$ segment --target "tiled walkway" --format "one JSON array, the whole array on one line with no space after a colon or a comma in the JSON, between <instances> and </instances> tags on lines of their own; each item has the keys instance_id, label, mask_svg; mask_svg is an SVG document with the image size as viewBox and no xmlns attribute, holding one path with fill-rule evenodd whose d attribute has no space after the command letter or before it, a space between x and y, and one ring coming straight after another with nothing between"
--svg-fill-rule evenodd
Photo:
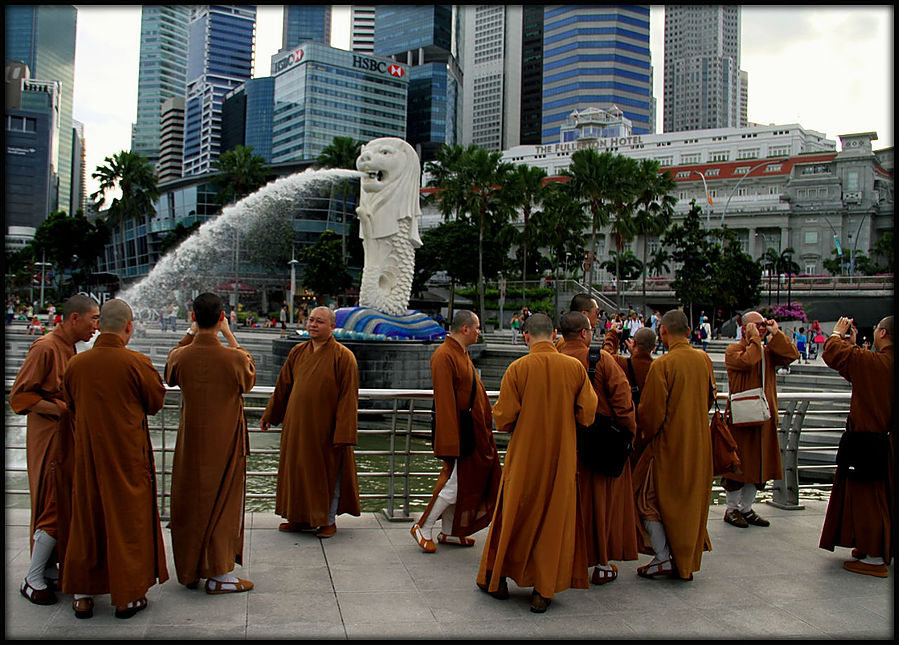
<instances>
[{"instance_id":1,"label":"tiled walkway","mask_svg":"<svg viewBox=\"0 0 899 645\"><path fill-rule=\"evenodd\" d=\"M286 534L276 531L280 518L259 512L247 516L245 566L237 572L257 585L250 593L218 596L188 590L175 581L168 529L164 529L171 580L148 591L149 608L128 621L113 618L108 596L98 596L93 619L75 620L69 596L61 595L58 605L35 607L19 595L18 587L28 567L28 510L11 509L6 512L6 588L5 631L6 638L77 639L197 639L516 638L728 638L893 638L893 567L887 580L858 575L841 569L849 550L832 553L816 548L826 503L805 500L806 510L788 512L761 503L756 509L773 523L767 528L738 529L722 522L722 506L712 506L708 523L714 551L704 554L702 568L693 582L640 579L635 568L649 559L619 564L620 578L609 585L559 593L545 615L529 613L529 590L510 585L512 599L502 602L489 597L474 587L485 531L480 533L475 548L440 546L436 554L421 553L409 534L409 523L392 523L371 512L359 518L339 517L337 536L321 541L310 534Z\"/></svg>"}]
</instances>

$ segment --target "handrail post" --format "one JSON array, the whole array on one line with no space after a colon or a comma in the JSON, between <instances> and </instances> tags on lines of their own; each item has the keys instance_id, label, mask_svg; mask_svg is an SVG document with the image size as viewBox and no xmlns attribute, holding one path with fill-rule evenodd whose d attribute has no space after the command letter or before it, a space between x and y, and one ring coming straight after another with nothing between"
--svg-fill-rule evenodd
<instances>
[{"instance_id":1,"label":"handrail post","mask_svg":"<svg viewBox=\"0 0 899 645\"><path fill-rule=\"evenodd\" d=\"M161 432L162 436L161 443L161 470L159 478L160 484L159 514L161 520L167 520L169 517L166 512L165 503L166 477L165 471L166 461L166 421L165 423L166 413L165 400L167 397L167 393L163 400L163 406L161 410Z\"/></svg>"},{"instance_id":2,"label":"handrail post","mask_svg":"<svg viewBox=\"0 0 899 645\"><path fill-rule=\"evenodd\" d=\"M390 435L389 436L389 446L387 488L387 507L381 510L387 520L393 520L394 513L395 485L395 462L396 432L398 408L398 399L394 398Z\"/></svg>"},{"instance_id":3,"label":"handrail post","mask_svg":"<svg viewBox=\"0 0 899 645\"><path fill-rule=\"evenodd\" d=\"M789 402L778 431L778 437L782 453L783 469L784 478L774 481L774 496L768 503L778 508L786 510L803 510L805 506L799 504L798 455L799 449L799 441L802 427L810 401L802 400Z\"/></svg>"},{"instance_id":4,"label":"handrail post","mask_svg":"<svg viewBox=\"0 0 899 645\"><path fill-rule=\"evenodd\" d=\"M402 517L394 517L393 520L410 520L410 506L411 484L410 479L411 463L412 459L411 454L411 442L413 427L413 420L415 405L415 398L409 398L409 413L406 432L405 445L404 500L404 512Z\"/></svg>"}]
</instances>

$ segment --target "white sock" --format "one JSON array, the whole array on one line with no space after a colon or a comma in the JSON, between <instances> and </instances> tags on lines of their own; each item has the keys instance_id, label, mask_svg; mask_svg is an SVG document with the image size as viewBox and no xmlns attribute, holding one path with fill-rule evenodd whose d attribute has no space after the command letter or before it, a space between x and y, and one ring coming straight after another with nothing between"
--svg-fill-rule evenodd
<instances>
[{"instance_id":1,"label":"white sock","mask_svg":"<svg viewBox=\"0 0 899 645\"><path fill-rule=\"evenodd\" d=\"M425 539L430 540L432 539L432 529L437 520L450 505L446 500L438 496L433 505L429 514L421 525L420 528Z\"/></svg>"},{"instance_id":2,"label":"white sock","mask_svg":"<svg viewBox=\"0 0 899 645\"><path fill-rule=\"evenodd\" d=\"M741 501L740 508L741 512L745 514L750 512L757 493L757 489L754 484L746 483L739 492L741 495Z\"/></svg>"},{"instance_id":3,"label":"white sock","mask_svg":"<svg viewBox=\"0 0 899 645\"><path fill-rule=\"evenodd\" d=\"M662 562L671 559L666 533L661 522L649 520L643 520L644 526L649 534L651 545L655 553L655 557L653 558L653 562Z\"/></svg>"},{"instance_id":4,"label":"white sock","mask_svg":"<svg viewBox=\"0 0 899 645\"><path fill-rule=\"evenodd\" d=\"M726 491L726 510L729 511L738 509L740 502L742 491L743 490L739 489L734 491Z\"/></svg>"},{"instance_id":5,"label":"white sock","mask_svg":"<svg viewBox=\"0 0 899 645\"><path fill-rule=\"evenodd\" d=\"M34 542L29 570L26 576L29 585L36 590L42 590L48 588L44 579L44 571L49 560L56 545L57 540L39 528L34 534Z\"/></svg>"},{"instance_id":6,"label":"white sock","mask_svg":"<svg viewBox=\"0 0 899 645\"><path fill-rule=\"evenodd\" d=\"M442 528L442 532L446 535L452 535L452 528L454 520L455 504L451 504L444 511L441 516Z\"/></svg>"},{"instance_id":7,"label":"white sock","mask_svg":"<svg viewBox=\"0 0 899 645\"><path fill-rule=\"evenodd\" d=\"M240 579L230 573L223 574L217 575L210 578L222 583L237 583Z\"/></svg>"},{"instance_id":8,"label":"white sock","mask_svg":"<svg viewBox=\"0 0 899 645\"><path fill-rule=\"evenodd\" d=\"M91 595L83 594L79 594L75 593L77 594L73 594L73 599L77 600L82 599L88 598L92 598L92 596Z\"/></svg>"},{"instance_id":9,"label":"white sock","mask_svg":"<svg viewBox=\"0 0 899 645\"><path fill-rule=\"evenodd\" d=\"M859 560L865 564L874 565L881 565L885 564L884 558L880 557L867 556Z\"/></svg>"},{"instance_id":10,"label":"white sock","mask_svg":"<svg viewBox=\"0 0 899 645\"><path fill-rule=\"evenodd\" d=\"M614 571L614 570L611 565L607 564L598 564L594 566L596 567L594 568L609 572Z\"/></svg>"}]
</instances>

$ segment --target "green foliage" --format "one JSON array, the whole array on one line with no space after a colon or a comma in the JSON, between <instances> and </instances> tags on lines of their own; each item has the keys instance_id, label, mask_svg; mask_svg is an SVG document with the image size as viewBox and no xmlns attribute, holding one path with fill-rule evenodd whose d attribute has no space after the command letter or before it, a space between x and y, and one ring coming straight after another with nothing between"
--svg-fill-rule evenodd
<instances>
[{"instance_id":1,"label":"green foliage","mask_svg":"<svg viewBox=\"0 0 899 645\"><path fill-rule=\"evenodd\" d=\"M528 273L528 242L533 233L532 228L531 215L542 203L547 190L544 183L548 173L542 168L521 164L514 167L511 176L511 184L506 188L511 191L514 206L521 208L523 223L517 254L522 270L522 284L526 281ZM539 264L539 259L537 262L532 264Z\"/></svg>"},{"instance_id":2,"label":"green foliage","mask_svg":"<svg viewBox=\"0 0 899 645\"><path fill-rule=\"evenodd\" d=\"M619 280L635 280L643 273L643 264L635 255L632 251L627 250L622 253L615 251L610 252L610 259L602 263L601 267L605 269L612 274Z\"/></svg>"},{"instance_id":3,"label":"green foliage","mask_svg":"<svg viewBox=\"0 0 899 645\"><path fill-rule=\"evenodd\" d=\"M709 278L715 273L715 264L718 259L718 245L712 243L703 229L700 221L701 209L693 199L691 203L691 209L686 215L682 223L672 226L663 238L664 245L672 248L672 260L682 264L676 270L672 286L678 299L686 306L712 303L713 297L713 281Z\"/></svg>"},{"instance_id":4,"label":"green foliage","mask_svg":"<svg viewBox=\"0 0 899 645\"><path fill-rule=\"evenodd\" d=\"M869 250L870 255L874 258L882 259L882 262L878 264L878 268L883 269L877 273L883 272L892 273L893 271L894 249L893 242L894 244L893 229L884 232L873 246Z\"/></svg>"},{"instance_id":5,"label":"green foliage","mask_svg":"<svg viewBox=\"0 0 899 645\"><path fill-rule=\"evenodd\" d=\"M549 265L558 271L564 268L566 257L573 258L576 266L584 255L584 238L582 231L590 224L590 217L583 209L571 185L558 183L546 188L543 199L543 209L534 213L532 217L533 229L532 233L536 246L547 249Z\"/></svg>"},{"instance_id":6,"label":"green foliage","mask_svg":"<svg viewBox=\"0 0 899 645\"><path fill-rule=\"evenodd\" d=\"M326 297L342 293L350 286L352 279L341 256L341 244L339 236L334 231L326 230L321 235L316 243L303 251L301 260L305 263L302 275L302 282L304 286L318 294Z\"/></svg>"},{"instance_id":7,"label":"green foliage","mask_svg":"<svg viewBox=\"0 0 899 645\"><path fill-rule=\"evenodd\" d=\"M98 259L104 252L105 244L109 241L110 233L106 223L100 218L94 223L89 222L80 209L74 216L69 216L63 211L53 212L37 229L32 244L35 258L45 257L55 268L57 279L57 289L61 288L64 272L72 272L75 283L83 283Z\"/></svg>"},{"instance_id":8,"label":"green foliage","mask_svg":"<svg viewBox=\"0 0 899 645\"><path fill-rule=\"evenodd\" d=\"M647 264L647 268L651 275L658 277L669 272L670 270L669 262L672 260L671 255L664 247L660 246L651 254L651 259Z\"/></svg>"},{"instance_id":9,"label":"green foliage","mask_svg":"<svg viewBox=\"0 0 899 645\"><path fill-rule=\"evenodd\" d=\"M181 221L176 224L175 228L170 231L160 242L160 252L163 254L178 247L182 242L188 238L202 225L202 221L197 221L186 227Z\"/></svg>"},{"instance_id":10,"label":"green foliage","mask_svg":"<svg viewBox=\"0 0 899 645\"><path fill-rule=\"evenodd\" d=\"M755 306L761 299L761 268L758 262L744 252L734 232L726 228L718 233L723 243L715 266L714 281L714 310L723 310L725 320L737 312Z\"/></svg>"},{"instance_id":11,"label":"green foliage","mask_svg":"<svg viewBox=\"0 0 899 645\"><path fill-rule=\"evenodd\" d=\"M218 174L212 179L212 183L218 187L217 199L220 204L224 205L236 202L259 189L267 183L268 177L265 158L253 153L253 147L237 146L220 155L214 166Z\"/></svg>"},{"instance_id":12,"label":"green foliage","mask_svg":"<svg viewBox=\"0 0 899 645\"><path fill-rule=\"evenodd\" d=\"M360 153L363 142L355 140L351 137L336 136L329 145L324 148L317 158L317 167L325 168L355 169L355 163Z\"/></svg>"}]
</instances>

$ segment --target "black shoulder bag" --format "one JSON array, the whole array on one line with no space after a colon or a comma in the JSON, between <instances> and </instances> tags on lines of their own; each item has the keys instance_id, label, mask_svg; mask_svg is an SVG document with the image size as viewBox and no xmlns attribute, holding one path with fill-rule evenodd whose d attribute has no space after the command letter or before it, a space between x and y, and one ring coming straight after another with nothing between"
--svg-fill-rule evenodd
<instances>
[{"instance_id":1,"label":"black shoulder bag","mask_svg":"<svg viewBox=\"0 0 899 645\"><path fill-rule=\"evenodd\" d=\"M890 466L890 433L868 432L853 431L847 418L847 426L840 439L836 459L838 473L843 473L849 480L861 482L883 481L887 479Z\"/></svg>"},{"instance_id":2,"label":"black shoulder bag","mask_svg":"<svg viewBox=\"0 0 899 645\"><path fill-rule=\"evenodd\" d=\"M631 357L628 357L627 360L629 376L629 382L631 386L632 398L635 412L639 404L640 394L640 389L637 384L637 380L634 371Z\"/></svg>"},{"instance_id":3,"label":"black shoulder bag","mask_svg":"<svg viewBox=\"0 0 899 645\"><path fill-rule=\"evenodd\" d=\"M582 463L595 472L614 478L620 476L633 448L633 435L630 430L614 422L611 418L598 414L590 426L577 426L577 446L578 456ZM592 385L601 349L591 348L589 355L588 377Z\"/></svg>"}]
</instances>

